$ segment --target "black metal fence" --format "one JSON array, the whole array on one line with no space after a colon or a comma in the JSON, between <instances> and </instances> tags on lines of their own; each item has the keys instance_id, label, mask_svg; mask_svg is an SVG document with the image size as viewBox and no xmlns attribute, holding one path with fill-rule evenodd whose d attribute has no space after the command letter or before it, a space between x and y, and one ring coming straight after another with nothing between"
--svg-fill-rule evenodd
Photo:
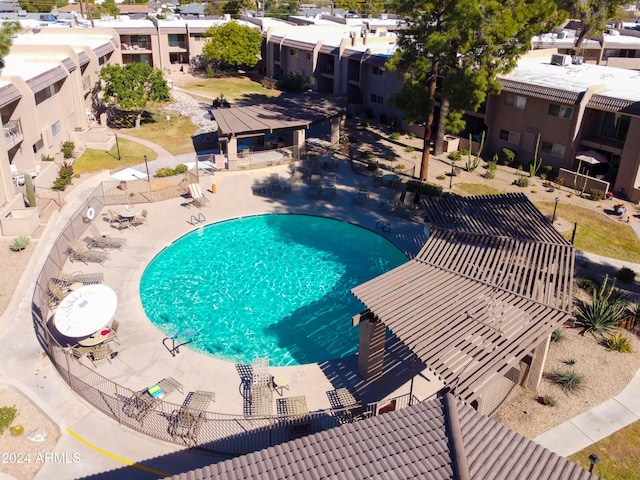
<instances>
[{"instance_id":1,"label":"black metal fence","mask_svg":"<svg viewBox=\"0 0 640 480\"><path fill-rule=\"evenodd\" d=\"M132 413L130 406L136 392L101 375L94 369L78 361L65 347L60 345L49 331L48 324L53 320L48 301L48 281L54 273L62 270L68 255L67 251L71 240L82 237L87 227L88 219L86 212L90 207L99 212L105 205L120 204L126 197L113 192L119 182L105 182L97 187L88 197L84 205L78 208L56 240L37 279L32 301L32 317L37 338L63 380L71 387L74 392L103 413L125 426L152 437L182 445L194 446L213 451L233 455L243 454L278 444L311 433L326 430L344 423L380 414L387 410L404 408L410 404L410 395L405 395L379 403L351 405L347 408L338 408L293 415L234 415L203 411L188 429L188 435L176 435L172 428L176 421L181 405L159 399L153 400L152 407L139 414ZM143 199L148 202L154 195L147 196L139 192L128 192L135 194L127 198L132 202ZM188 172L176 185L194 181L195 176ZM157 199L162 199L169 193L165 192Z\"/></svg>"}]
</instances>

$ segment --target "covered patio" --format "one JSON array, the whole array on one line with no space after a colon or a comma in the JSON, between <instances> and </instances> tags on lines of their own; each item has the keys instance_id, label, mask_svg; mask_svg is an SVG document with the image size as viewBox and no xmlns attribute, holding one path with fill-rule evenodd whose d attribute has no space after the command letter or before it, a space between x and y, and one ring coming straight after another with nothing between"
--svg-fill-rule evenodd
<instances>
[{"instance_id":1,"label":"covered patio","mask_svg":"<svg viewBox=\"0 0 640 480\"><path fill-rule=\"evenodd\" d=\"M242 158L257 152L270 155L270 162L279 163L280 159L274 158L274 152L284 157L290 157L297 160L304 154L306 130L312 125L327 121L331 122L329 143L337 145L340 134L340 128L346 109L345 98L308 93L301 95L283 95L272 103L244 107L216 109L211 112L218 125L218 136L221 151L227 155L227 169L238 170Z\"/></svg>"},{"instance_id":2,"label":"covered patio","mask_svg":"<svg viewBox=\"0 0 640 480\"><path fill-rule=\"evenodd\" d=\"M445 197L429 199L426 206L430 214L430 236L418 255L407 263L352 290L368 309L353 320L361 324L359 372L367 380L380 376L384 353L384 331L387 327L444 382L448 390L467 403L473 404L483 413L492 413L515 383L535 389L541 377L550 335L554 330L571 321L572 291L575 250L523 194L476 197Z\"/></svg>"}]
</instances>

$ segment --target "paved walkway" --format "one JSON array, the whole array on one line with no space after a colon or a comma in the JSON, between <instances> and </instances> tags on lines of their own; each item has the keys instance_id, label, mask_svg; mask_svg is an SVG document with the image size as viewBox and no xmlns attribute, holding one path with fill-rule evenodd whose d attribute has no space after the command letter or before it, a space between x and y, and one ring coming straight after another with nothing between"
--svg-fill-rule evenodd
<instances>
[{"instance_id":1,"label":"paved walkway","mask_svg":"<svg viewBox=\"0 0 640 480\"><path fill-rule=\"evenodd\" d=\"M103 174L93 177L69 193L66 205L59 214L53 216L21 281L19 290L0 322L8 327L2 332L3 354L0 360L0 381L11 383L27 394L60 426L62 435L54 452L68 456L78 452L81 461L71 467L54 463L44 464L36 479L69 479L121 469L113 474L102 474L99 478L156 478L165 473L173 474L215 462L223 457L206 453L188 450L147 437L122 426L98 412L72 392L58 376L47 357L43 357L32 328L30 299L35 278L60 229L94 186L107 177ZM563 456L573 453L625 426L640 419L640 371L625 390L613 399L535 438L542 445ZM289 197L291 205L275 204L271 198L255 197L243 199L234 194L240 188L246 188L267 177L274 170L286 176L288 166L282 166L264 170L217 174L214 178L220 187L207 221L239 216L252 211L280 211L283 207L304 212L310 203L295 192ZM115 268L104 271L122 292L135 292L139 276L123 281L121 269L149 258L166 245L164 238L157 239L150 235L136 235L129 237L131 245L120 257L114 256ZM146 347L132 351L123 351L117 360L127 385L142 384L148 379L138 376L134 369L142 363L147 373L160 374L168 363L166 357L146 353ZM202 357L195 358L181 369L188 381L197 382L196 377L216 375L219 390L236 388L237 380L218 363L199 368L195 364L203 363ZM187 223L188 214L177 204L155 205L151 221L161 222L163 218L171 218L176 227L169 227L168 238L191 228L175 220L184 216ZM305 381L299 388L306 389L316 382L321 385L310 398L333 385L324 373L308 368L298 368L289 375ZM349 204L313 205L314 209L329 209L336 215L353 214L355 222L371 224L376 220L367 211L376 208L358 209ZM403 225L401 221L393 219L393 230L396 240L404 237L408 249L420 230L419 225ZM159 152L159 161L170 165L184 162L184 158L177 159L149 142L141 142ZM347 198L357 186L357 179L344 178L346 183L338 195ZM151 328L140 327L132 333L144 343L148 336L160 335ZM140 311L138 296L124 299L126 311ZM592 261L607 262L616 265L625 263L584 254ZM195 354L187 352L180 355L185 358ZM134 245L139 236L141 245ZM202 184L213 180L204 178ZM640 265L631 267L640 271ZM401 393L403 386L394 391ZM231 403L226 408L235 408Z\"/></svg>"}]
</instances>

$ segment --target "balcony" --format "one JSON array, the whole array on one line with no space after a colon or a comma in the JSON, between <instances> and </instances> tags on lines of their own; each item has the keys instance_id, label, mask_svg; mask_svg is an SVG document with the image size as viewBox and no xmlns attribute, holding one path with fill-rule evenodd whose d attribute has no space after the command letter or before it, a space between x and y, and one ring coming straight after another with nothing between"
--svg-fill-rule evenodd
<instances>
[{"instance_id":1,"label":"balcony","mask_svg":"<svg viewBox=\"0 0 640 480\"><path fill-rule=\"evenodd\" d=\"M183 41L173 41L169 42L169 49L172 50L186 50L187 48L187 42Z\"/></svg>"},{"instance_id":2,"label":"balcony","mask_svg":"<svg viewBox=\"0 0 640 480\"><path fill-rule=\"evenodd\" d=\"M602 134L599 128L595 128L585 134L584 134L580 142L582 146L590 148L599 149L619 155L622 153L626 139L622 139Z\"/></svg>"},{"instance_id":3,"label":"balcony","mask_svg":"<svg viewBox=\"0 0 640 480\"><path fill-rule=\"evenodd\" d=\"M82 79L82 88L84 93L86 93L90 91L92 87L91 82L89 77L86 77Z\"/></svg>"},{"instance_id":4,"label":"balcony","mask_svg":"<svg viewBox=\"0 0 640 480\"><path fill-rule=\"evenodd\" d=\"M23 132L22 132L20 120L12 120L3 126L4 135L7 149L8 150L14 147L23 141Z\"/></svg>"},{"instance_id":5,"label":"balcony","mask_svg":"<svg viewBox=\"0 0 640 480\"><path fill-rule=\"evenodd\" d=\"M121 49L126 52L129 53L135 53L140 51L141 50L149 50L149 44L146 42L141 42L139 43L129 44L125 43L121 43Z\"/></svg>"}]
</instances>

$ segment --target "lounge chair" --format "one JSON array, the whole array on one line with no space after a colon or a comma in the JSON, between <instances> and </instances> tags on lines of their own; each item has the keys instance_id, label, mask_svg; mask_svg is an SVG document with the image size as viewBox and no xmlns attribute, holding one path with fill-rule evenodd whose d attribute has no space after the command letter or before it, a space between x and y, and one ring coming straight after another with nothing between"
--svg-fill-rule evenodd
<instances>
[{"instance_id":1,"label":"lounge chair","mask_svg":"<svg viewBox=\"0 0 640 480\"><path fill-rule=\"evenodd\" d=\"M321 192L323 197L333 197L336 193L337 189L336 188L336 178L335 174L332 174L327 177L323 183Z\"/></svg>"},{"instance_id":2,"label":"lounge chair","mask_svg":"<svg viewBox=\"0 0 640 480\"><path fill-rule=\"evenodd\" d=\"M355 196L355 201L358 203L366 203L369 197L368 186L368 182L364 181L360 183L359 189Z\"/></svg>"},{"instance_id":3,"label":"lounge chair","mask_svg":"<svg viewBox=\"0 0 640 480\"><path fill-rule=\"evenodd\" d=\"M182 405L179 409L173 411L169 430L170 435L175 439L177 437L182 438L188 445L195 446L197 443L197 435L202 424L206 419L206 415L205 411L211 402L215 399L213 392L199 391L195 391L188 394Z\"/></svg>"},{"instance_id":4,"label":"lounge chair","mask_svg":"<svg viewBox=\"0 0 640 480\"><path fill-rule=\"evenodd\" d=\"M69 274L60 271L58 271L51 276L51 280L58 286L64 289L68 288L75 283L81 283L84 285L93 285L102 283L104 277L104 273L85 273L77 272Z\"/></svg>"},{"instance_id":5,"label":"lounge chair","mask_svg":"<svg viewBox=\"0 0 640 480\"><path fill-rule=\"evenodd\" d=\"M89 262L102 264L111 257L108 252L102 252L90 250L81 242L78 240L71 240L69 247L69 259L73 262L77 260L81 261L87 265Z\"/></svg>"},{"instance_id":6,"label":"lounge chair","mask_svg":"<svg viewBox=\"0 0 640 480\"><path fill-rule=\"evenodd\" d=\"M101 343L93 347L88 351L87 356L91 361L95 368L100 361L106 360L111 364L111 358L113 351L109 345L105 343Z\"/></svg>"},{"instance_id":7,"label":"lounge chair","mask_svg":"<svg viewBox=\"0 0 640 480\"><path fill-rule=\"evenodd\" d=\"M96 247L100 248L104 250L110 248L121 249L126 243L126 238L116 238L112 237L108 234L102 234L93 223L89 228L89 232L91 236L89 243L90 247Z\"/></svg>"},{"instance_id":8,"label":"lounge chair","mask_svg":"<svg viewBox=\"0 0 640 480\"><path fill-rule=\"evenodd\" d=\"M396 210L399 206L401 197L403 192L399 190L393 190L390 196L387 200L383 201L381 205L384 210L392 212Z\"/></svg>"},{"instance_id":9,"label":"lounge chair","mask_svg":"<svg viewBox=\"0 0 640 480\"><path fill-rule=\"evenodd\" d=\"M270 415L273 407L272 403L273 399L272 391L273 385L272 377L269 372L269 358L257 358L252 361L252 375L249 396L250 409L249 411L251 415Z\"/></svg>"},{"instance_id":10,"label":"lounge chair","mask_svg":"<svg viewBox=\"0 0 640 480\"><path fill-rule=\"evenodd\" d=\"M148 226L148 221L147 219L148 211L144 208L139 216L135 216L131 221L131 225L135 227L136 227L143 224Z\"/></svg>"},{"instance_id":11,"label":"lounge chair","mask_svg":"<svg viewBox=\"0 0 640 480\"><path fill-rule=\"evenodd\" d=\"M171 377L167 377L153 386L164 393L159 397L151 395L149 387L136 392L123 403L123 412L128 416L135 419L142 425L146 416L161 398L177 390L181 392L183 388L181 384Z\"/></svg>"},{"instance_id":12,"label":"lounge chair","mask_svg":"<svg viewBox=\"0 0 640 480\"><path fill-rule=\"evenodd\" d=\"M209 206L210 202L208 198L206 198L200 187L199 183L194 183L187 187L188 191L194 205L199 208L203 206Z\"/></svg>"}]
</instances>

